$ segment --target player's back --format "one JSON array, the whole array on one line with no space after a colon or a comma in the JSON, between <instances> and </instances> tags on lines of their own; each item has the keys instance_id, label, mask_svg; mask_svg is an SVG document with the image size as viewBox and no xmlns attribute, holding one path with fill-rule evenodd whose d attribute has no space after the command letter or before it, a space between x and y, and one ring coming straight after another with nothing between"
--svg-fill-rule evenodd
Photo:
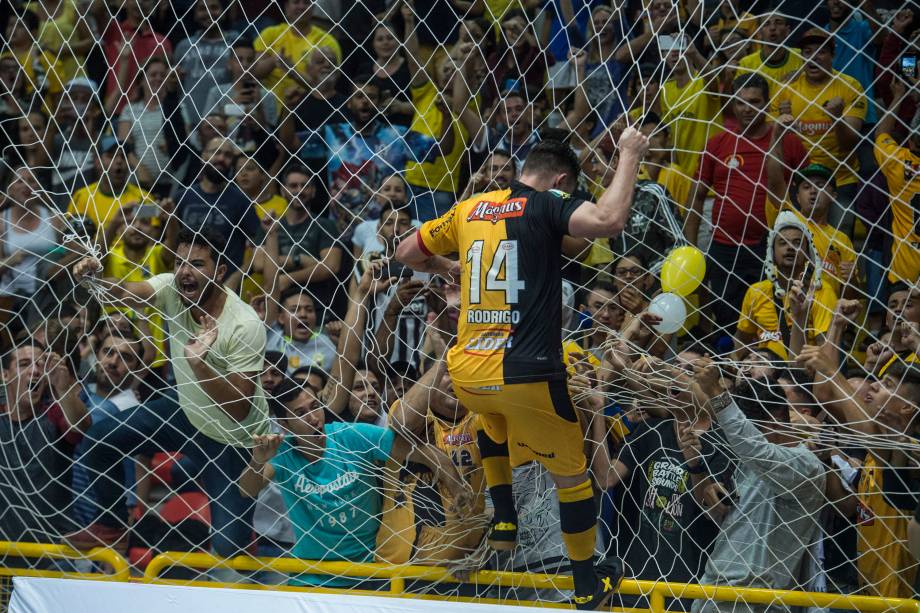
<instances>
[{"instance_id":1,"label":"player's back","mask_svg":"<svg viewBox=\"0 0 920 613\"><path fill-rule=\"evenodd\" d=\"M484 386L542 381L563 375L561 336L561 242L568 229L569 217L582 202L559 192L538 192L520 183L513 183L510 189L480 194L458 204L445 215L423 225L418 235L424 251L443 255L458 253L461 269L461 310L458 325L458 341L448 354L448 367L455 383L471 386Z\"/></svg>"}]
</instances>

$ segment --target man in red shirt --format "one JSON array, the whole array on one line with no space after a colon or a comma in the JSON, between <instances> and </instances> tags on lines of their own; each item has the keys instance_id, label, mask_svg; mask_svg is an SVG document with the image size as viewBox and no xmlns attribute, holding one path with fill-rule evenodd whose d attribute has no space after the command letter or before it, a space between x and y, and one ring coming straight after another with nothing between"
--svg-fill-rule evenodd
<instances>
[{"instance_id":1,"label":"man in red shirt","mask_svg":"<svg viewBox=\"0 0 920 613\"><path fill-rule=\"evenodd\" d=\"M755 72L737 77L732 84L732 109L738 124L737 131L727 130L709 139L698 168L695 189L691 190L686 206L685 236L691 244L697 245L705 198L710 190L715 194L711 218L713 232L707 260L707 278L714 301L713 308L716 323L737 322L740 303L748 286L761 279L765 249L763 239L768 229L765 214L767 180L766 159L771 147L773 124L767 122L766 111L770 100L769 87L764 77ZM807 151L795 134L788 133L779 144L783 149L783 158L789 166L787 173L800 167L807 161ZM731 335L734 330L723 328L724 333Z\"/></svg>"},{"instance_id":2,"label":"man in red shirt","mask_svg":"<svg viewBox=\"0 0 920 613\"><path fill-rule=\"evenodd\" d=\"M107 64L109 68L105 83L106 101L106 108L117 115L128 101L130 91L136 83L139 67L143 66L149 58L154 56L171 57L173 52L172 43L163 35L154 31L149 21L144 19L145 15L153 15L155 4L150 0L132 0L125 3L125 19L119 22L113 19L103 34L103 47Z\"/></svg>"}]
</instances>

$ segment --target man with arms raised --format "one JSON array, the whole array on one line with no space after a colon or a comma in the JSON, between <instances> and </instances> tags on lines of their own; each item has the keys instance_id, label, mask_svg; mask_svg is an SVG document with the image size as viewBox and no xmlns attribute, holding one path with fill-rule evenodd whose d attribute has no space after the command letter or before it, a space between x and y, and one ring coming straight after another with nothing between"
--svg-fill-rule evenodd
<instances>
[{"instance_id":1,"label":"man with arms raised","mask_svg":"<svg viewBox=\"0 0 920 613\"><path fill-rule=\"evenodd\" d=\"M93 443L82 459L94 481L95 496L102 513L98 520L86 529L67 538L71 544L79 548L120 543L125 535L126 517L121 461L125 455L150 454L156 451L181 451L202 468L201 482L211 502L212 548L221 556L235 555L249 544L252 528L253 501L242 497L234 481L249 462L252 436L267 433L267 404L259 382L266 342L265 328L253 309L220 283L228 269L219 248L227 243L224 238L205 229L198 233L181 232L178 237L174 273L161 274L137 283L94 278L103 266L93 257L84 258L74 266L74 276L98 286L117 306L152 307L169 325L170 360L176 381L177 399L167 395L93 425L86 437Z\"/></svg>"},{"instance_id":2,"label":"man with arms raised","mask_svg":"<svg viewBox=\"0 0 920 613\"><path fill-rule=\"evenodd\" d=\"M448 354L448 366L459 402L480 415L483 426L479 444L483 467L495 513L487 539L494 548L512 550L517 539L517 516L512 497L511 466L538 460L551 474L559 492L561 528L573 571L576 607L593 611L607 601L623 574L619 562L594 563L596 514L591 483L587 476L583 432L567 388L561 340L561 253L563 236L584 238L611 237L621 233L628 217L639 165L649 140L634 128L625 129L619 141L620 160L615 177L596 205L568 196L576 188L580 165L573 151L562 143L547 140L532 147L518 180L507 189L489 192L459 203L443 216L427 223L397 248L397 259L419 271L461 276L461 310L457 341ZM459 265L443 256L459 252Z\"/></svg>"}]
</instances>

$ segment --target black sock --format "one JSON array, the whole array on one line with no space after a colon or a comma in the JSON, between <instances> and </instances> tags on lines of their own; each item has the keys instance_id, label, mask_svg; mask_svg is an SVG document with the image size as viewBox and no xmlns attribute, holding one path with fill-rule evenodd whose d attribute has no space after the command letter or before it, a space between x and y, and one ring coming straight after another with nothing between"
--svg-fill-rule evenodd
<instances>
[{"instance_id":1,"label":"black sock","mask_svg":"<svg viewBox=\"0 0 920 613\"><path fill-rule=\"evenodd\" d=\"M597 580L594 568L594 556L586 560L575 561L570 559L571 568L576 596L588 596L594 593L596 586Z\"/></svg>"}]
</instances>

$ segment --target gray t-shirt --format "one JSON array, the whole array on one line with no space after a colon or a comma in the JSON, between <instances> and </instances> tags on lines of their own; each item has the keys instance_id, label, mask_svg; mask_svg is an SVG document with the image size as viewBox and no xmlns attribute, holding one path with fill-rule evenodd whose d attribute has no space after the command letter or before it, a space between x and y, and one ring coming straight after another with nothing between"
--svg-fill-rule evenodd
<instances>
[{"instance_id":1,"label":"gray t-shirt","mask_svg":"<svg viewBox=\"0 0 920 613\"><path fill-rule=\"evenodd\" d=\"M276 324L268 329L267 340L267 350L283 352L288 360L288 372L291 373L300 367L313 366L318 367L328 374L337 356L337 349L330 339L326 335L319 332L315 333L309 341L303 342L297 341L285 336L280 326Z\"/></svg>"},{"instance_id":2,"label":"gray t-shirt","mask_svg":"<svg viewBox=\"0 0 920 613\"><path fill-rule=\"evenodd\" d=\"M255 311L234 293L223 288L226 293L226 303L217 319L218 337L204 361L219 375L238 373L253 376L256 383L251 412L239 423L218 406L201 386L184 353L184 347L192 336L198 334L200 327L192 317L191 310L182 302L174 281L174 273L155 275L147 281L154 289L153 306L170 326L170 361L173 369L180 406L193 426L207 436L221 443L238 447L249 447L253 436L268 433L268 405L258 377L263 367L266 339L264 326Z\"/></svg>"},{"instance_id":3,"label":"gray t-shirt","mask_svg":"<svg viewBox=\"0 0 920 613\"><path fill-rule=\"evenodd\" d=\"M724 585L786 590L798 588L803 559L821 534L819 512L826 502L824 494L827 470L817 456L803 445L792 447L770 443L733 403L715 415L729 446L739 459L734 478L738 500L723 521L720 532L713 544L708 563L701 583L707 585ZM724 611L745 612L787 609L780 604L774 607L696 600L693 606L694 613Z\"/></svg>"}]
</instances>

